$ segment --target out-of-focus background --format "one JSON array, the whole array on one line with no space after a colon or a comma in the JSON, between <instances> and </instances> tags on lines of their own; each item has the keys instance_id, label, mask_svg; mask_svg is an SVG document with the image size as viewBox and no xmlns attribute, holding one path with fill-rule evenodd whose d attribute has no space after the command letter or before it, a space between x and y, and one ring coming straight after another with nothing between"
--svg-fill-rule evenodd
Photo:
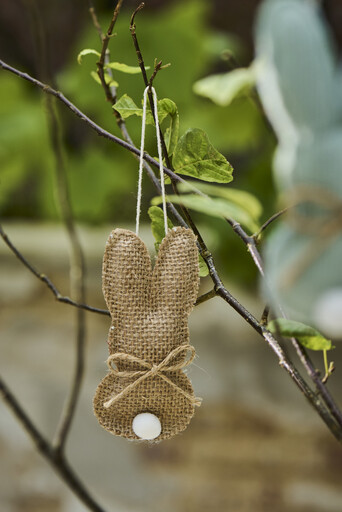
<instances>
[{"instance_id":1,"label":"out-of-focus background","mask_svg":"<svg viewBox=\"0 0 342 512\"><path fill-rule=\"evenodd\" d=\"M190 318L191 339L199 356L189 372L197 395L205 399L185 433L169 441L151 447L129 443L102 430L92 412L92 396L106 369L108 318L87 314L87 367L80 404L68 444L70 460L98 501L112 511L171 511L288 512L340 512L342 508L341 472L342 450L282 370L266 345L243 320L218 297L196 308ZM155 84L159 97L169 97L179 105L181 134L191 127L204 128L213 144L234 166L234 181L230 186L253 192L264 206L263 221L276 211L277 201L271 170L276 140L255 101L249 95L241 96L224 109L193 93L193 82L210 74L229 71L233 66L248 66L254 57L253 30L259 0L242 2L193 0L180 2L149 1L136 18L137 32L146 64L152 66L155 58L172 65L158 74ZM56 198L53 157L48 136L44 99L30 84L2 71L0 77L0 214L3 225L17 247L41 271L47 274L64 294L69 294L68 241L61 224ZM6 246L0 243L0 371L45 434L52 437L72 373L74 358L75 310L55 302L50 292L15 259ZM8 63L42 79L41 54L35 30L38 15L46 31L49 72L65 95L103 127L119 135L111 110L99 85L90 76L97 58L90 55L77 64L77 54L84 48L99 48L98 36L92 25L86 1L2 0L0 7L0 57ZM71 201L87 259L87 300L92 306L105 307L101 292L101 267L104 245L110 230L117 226L132 228L135 213L137 162L122 149L97 136L66 109L60 108ZM3 512L68 512L85 510L31 446L26 434L3 405L0 418L0 499ZM259 296L256 270L243 244L225 222L194 214L228 288L258 318L265 304ZM126 0L110 46L112 59L136 66L136 57L129 31L129 18L138 3ZM338 53L342 47L342 3L332 0L321 3ZM144 87L141 76L120 74L118 96L126 92L139 104ZM146 212L155 191L145 179L142 237L153 252L153 243ZM332 356L337 368L328 385L341 405L341 349L338 344ZM104 29L110 21L114 3L99 1L95 4ZM135 143L139 142L140 124L133 118L126 121ZM147 150L155 154L153 131L147 139ZM210 281L203 279L201 291L210 289ZM322 369L321 354L314 357L315 364Z\"/></svg>"}]
</instances>

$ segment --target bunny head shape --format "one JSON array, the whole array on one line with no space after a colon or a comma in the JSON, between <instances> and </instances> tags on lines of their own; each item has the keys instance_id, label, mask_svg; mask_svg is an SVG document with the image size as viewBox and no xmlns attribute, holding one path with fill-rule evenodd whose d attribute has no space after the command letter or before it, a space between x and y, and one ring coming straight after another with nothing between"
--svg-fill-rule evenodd
<instances>
[{"instance_id":1,"label":"bunny head shape","mask_svg":"<svg viewBox=\"0 0 342 512\"><path fill-rule=\"evenodd\" d=\"M188 350L194 350L189 344L188 317L195 303L199 287L198 256L195 234L189 229L177 227L169 231L160 245L158 256L153 271L150 257L146 247L140 238L131 231L120 229L113 230L107 241L103 263L103 292L112 320L108 338L110 372L99 384L94 399L94 412L100 424L110 433L132 439L139 439L132 426L134 418L144 413L156 416L160 422L161 432L156 441L169 438L185 429L194 414L194 406L199 405L188 378L182 370L193 358L186 360Z\"/></svg>"}]
</instances>

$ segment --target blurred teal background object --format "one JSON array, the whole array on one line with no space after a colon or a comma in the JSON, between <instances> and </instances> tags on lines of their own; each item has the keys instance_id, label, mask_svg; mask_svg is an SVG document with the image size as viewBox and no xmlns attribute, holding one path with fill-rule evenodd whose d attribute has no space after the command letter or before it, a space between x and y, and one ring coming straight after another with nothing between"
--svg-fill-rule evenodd
<instances>
[{"instance_id":1,"label":"blurred teal background object","mask_svg":"<svg viewBox=\"0 0 342 512\"><path fill-rule=\"evenodd\" d=\"M307 0L266 0L261 7L256 27L257 86L265 111L277 134L278 144L274 159L274 174L280 192L291 209L283 222L275 230L267 242L265 254L269 287L264 286L265 293L273 303L281 303L291 318L308 322L323 330L326 335L338 338L342 337L342 225L341 221L342 187L342 89L337 57L330 33L317 3Z\"/></svg>"}]
</instances>

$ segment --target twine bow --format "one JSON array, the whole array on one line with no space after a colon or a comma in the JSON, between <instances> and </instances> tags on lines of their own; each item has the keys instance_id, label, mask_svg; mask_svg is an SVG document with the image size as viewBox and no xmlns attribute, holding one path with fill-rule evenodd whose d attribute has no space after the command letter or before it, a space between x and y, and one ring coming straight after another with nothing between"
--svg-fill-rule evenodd
<instances>
[{"instance_id":1,"label":"twine bow","mask_svg":"<svg viewBox=\"0 0 342 512\"><path fill-rule=\"evenodd\" d=\"M132 390L149 377L157 375L188 399L194 406L200 406L202 400L188 393L166 376L165 373L183 369L191 364L195 357L195 347L185 344L174 349L158 364L150 363L138 357L124 353L115 353L109 356L107 360L107 364L111 372L118 377L125 378L137 378L133 382L128 385L119 393L113 396L102 405L107 409L114 403ZM117 364L123 362L137 363L140 366L141 370L118 370ZM185 357L190 351L190 357L175 363L176 357L183 353Z\"/></svg>"}]
</instances>

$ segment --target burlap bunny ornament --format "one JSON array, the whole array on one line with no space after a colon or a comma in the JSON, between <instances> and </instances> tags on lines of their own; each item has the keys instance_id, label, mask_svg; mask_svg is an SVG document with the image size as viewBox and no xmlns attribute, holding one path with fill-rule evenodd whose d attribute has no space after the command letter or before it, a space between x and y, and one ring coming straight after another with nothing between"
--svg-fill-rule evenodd
<instances>
[{"instance_id":1,"label":"burlap bunny ornament","mask_svg":"<svg viewBox=\"0 0 342 512\"><path fill-rule=\"evenodd\" d=\"M158 256L153 270L147 248L138 235L141 203L144 144L148 86L144 92L136 219L136 234L128 230L116 229L108 237L103 262L103 292L112 320L108 341L110 355L107 361L109 373L99 384L93 401L95 414L103 427L110 433L132 439L158 441L169 438L185 429L194 414L194 408L201 400L195 397L190 381L183 371L194 359L195 351L189 343L188 317L196 300L199 282L198 254L195 236L191 230L179 227L168 230L164 182L163 158L159 130L156 91L151 88L154 99L154 108L164 219L165 237L160 246Z\"/></svg>"},{"instance_id":2,"label":"burlap bunny ornament","mask_svg":"<svg viewBox=\"0 0 342 512\"><path fill-rule=\"evenodd\" d=\"M108 341L110 355L107 361L110 371L98 386L94 399L94 411L101 425L111 433L131 439L142 438L133 430L133 422L138 415L148 413L160 422L160 434L155 437L156 442L169 438L185 429L194 414L194 406L201 402L195 398L191 384L183 369L194 358L194 349L189 344L188 316L193 308L197 295L199 282L198 271L198 254L195 237L192 230L178 227L168 232L161 244L153 271L150 257L145 245L137 235L128 230L116 229L110 234L106 246L103 263L103 292L112 320Z\"/></svg>"}]
</instances>

